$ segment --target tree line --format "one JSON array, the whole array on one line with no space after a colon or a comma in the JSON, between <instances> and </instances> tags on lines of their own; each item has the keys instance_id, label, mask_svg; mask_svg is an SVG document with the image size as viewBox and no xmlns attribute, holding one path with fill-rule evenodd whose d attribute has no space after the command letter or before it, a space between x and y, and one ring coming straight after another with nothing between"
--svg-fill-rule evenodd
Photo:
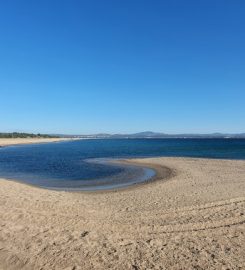
<instances>
[{"instance_id":1,"label":"tree line","mask_svg":"<svg viewBox=\"0 0 245 270\"><path fill-rule=\"evenodd\" d=\"M13 132L11 133L0 133L0 138L56 138L57 136L45 134L39 134L41 133L36 134L30 133Z\"/></svg>"}]
</instances>

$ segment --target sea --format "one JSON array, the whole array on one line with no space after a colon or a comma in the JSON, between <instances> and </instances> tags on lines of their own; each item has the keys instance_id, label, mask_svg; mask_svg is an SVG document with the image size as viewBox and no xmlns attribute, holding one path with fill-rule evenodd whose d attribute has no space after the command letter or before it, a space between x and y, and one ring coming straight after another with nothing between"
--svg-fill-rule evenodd
<instances>
[{"instance_id":1,"label":"sea","mask_svg":"<svg viewBox=\"0 0 245 270\"><path fill-rule=\"evenodd\" d=\"M4 147L0 148L0 178L20 181L32 185L44 188L60 190L90 191L107 190L123 188L150 180L155 176L155 171L150 168L120 163L120 159L154 157L187 157L202 158L225 159L245 159L245 139L232 139L227 139L88 139L50 143L35 144L12 146Z\"/></svg>"}]
</instances>

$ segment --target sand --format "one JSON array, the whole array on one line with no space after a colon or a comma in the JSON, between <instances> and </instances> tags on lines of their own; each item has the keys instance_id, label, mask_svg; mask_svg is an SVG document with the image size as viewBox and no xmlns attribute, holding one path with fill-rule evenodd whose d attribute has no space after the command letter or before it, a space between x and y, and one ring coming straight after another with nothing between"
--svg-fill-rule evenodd
<instances>
[{"instance_id":1,"label":"sand","mask_svg":"<svg viewBox=\"0 0 245 270\"><path fill-rule=\"evenodd\" d=\"M158 166L166 166L172 170L172 176L162 180L160 171L158 180L150 183L119 191L87 193L75 193L46 190L11 181L0 179L0 264L2 269L68 269L72 270L83 269L198 269L245 269L245 161L180 158L150 158L133 161Z\"/></svg>"},{"instance_id":2,"label":"sand","mask_svg":"<svg viewBox=\"0 0 245 270\"><path fill-rule=\"evenodd\" d=\"M3 147L13 145L27 144L40 143L58 142L68 140L73 140L76 138L0 138L0 147Z\"/></svg>"}]
</instances>

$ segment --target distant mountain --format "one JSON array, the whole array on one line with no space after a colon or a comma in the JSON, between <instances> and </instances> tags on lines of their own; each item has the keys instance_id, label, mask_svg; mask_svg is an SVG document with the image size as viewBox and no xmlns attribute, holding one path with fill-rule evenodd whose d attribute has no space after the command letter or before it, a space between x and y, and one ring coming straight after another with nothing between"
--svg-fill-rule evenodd
<instances>
[{"instance_id":1,"label":"distant mountain","mask_svg":"<svg viewBox=\"0 0 245 270\"><path fill-rule=\"evenodd\" d=\"M74 135L74 136L82 138L96 138L113 139L111 138L117 139L126 138L130 139L137 138L244 138L245 140L245 133L235 134L221 133L201 134L169 134L156 132L148 131L144 131L146 132L142 132L130 134L110 134L104 133L100 134L84 135Z\"/></svg>"}]
</instances>

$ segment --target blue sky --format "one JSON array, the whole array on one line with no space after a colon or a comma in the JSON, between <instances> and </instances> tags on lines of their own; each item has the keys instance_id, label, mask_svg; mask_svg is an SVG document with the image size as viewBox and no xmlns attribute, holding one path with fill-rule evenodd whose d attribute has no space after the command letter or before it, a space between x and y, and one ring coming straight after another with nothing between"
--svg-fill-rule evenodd
<instances>
[{"instance_id":1,"label":"blue sky","mask_svg":"<svg viewBox=\"0 0 245 270\"><path fill-rule=\"evenodd\" d=\"M148 130L172 133L194 132L198 133L215 132L245 132L245 1L210 0L200 1L180 1L107 0L67 1L57 0L27 1L27 0L0 1L0 131L21 131L51 133L81 133L112 132L135 132Z\"/></svg>"}]
</instances>

